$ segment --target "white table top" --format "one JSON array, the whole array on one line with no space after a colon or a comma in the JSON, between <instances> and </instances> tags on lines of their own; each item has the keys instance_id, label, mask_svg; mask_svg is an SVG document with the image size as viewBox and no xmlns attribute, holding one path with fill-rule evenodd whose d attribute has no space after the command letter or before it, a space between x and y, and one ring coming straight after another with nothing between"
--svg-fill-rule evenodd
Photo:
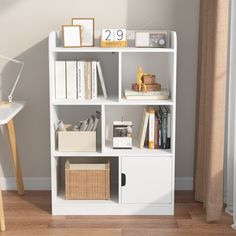
<instances>
[{"instance_id":1,"label":"white table top","mask_svg":"<svg viewBox=\"0 0 236 236\"><path fill-rule=\"evenodd\" d=\"M13 103L5 104L0 104L0 125L2 125L6 124L16 115L23 109L25 102L11 102Z\"/></svg>"}]
</instances>

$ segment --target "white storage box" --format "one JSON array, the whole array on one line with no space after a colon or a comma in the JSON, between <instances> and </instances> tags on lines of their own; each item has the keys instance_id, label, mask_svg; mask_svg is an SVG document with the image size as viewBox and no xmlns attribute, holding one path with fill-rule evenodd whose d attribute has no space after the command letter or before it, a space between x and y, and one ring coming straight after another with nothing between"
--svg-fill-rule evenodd
<instances>
[{"instance_id":1,"label":"white storage box","mask_svg":"<svg viewBox=\"0 0 236 236\"><path fill-rule=\"evenodd\" d=\"M58 131L58 150L61 151L70 151L74 152L78 151L85 152L96 152L96 131Z\"/></svg>"}]
</instances>

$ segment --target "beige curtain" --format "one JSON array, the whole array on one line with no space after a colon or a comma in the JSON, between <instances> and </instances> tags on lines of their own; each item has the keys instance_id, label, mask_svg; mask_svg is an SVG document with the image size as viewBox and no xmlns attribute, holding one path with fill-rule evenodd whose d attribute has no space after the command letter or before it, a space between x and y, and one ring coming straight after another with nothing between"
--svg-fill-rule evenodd
<instances>
[{"instance_id":1,"label":"beige curtain","mask_svg":"<svg viewBox=\"0 0 236 236\"><path fill-rule=\"evenodd\" d=\"M228 25L229 0L200 0L200 22L199 45L198 76L198 80L196 124L195 166L195 200L203 202L206 210L207 221L216 221L220 219L223 205L223 174L224 152L225 113L226 103L227 60Z\"/></svg>"}]
</instances>

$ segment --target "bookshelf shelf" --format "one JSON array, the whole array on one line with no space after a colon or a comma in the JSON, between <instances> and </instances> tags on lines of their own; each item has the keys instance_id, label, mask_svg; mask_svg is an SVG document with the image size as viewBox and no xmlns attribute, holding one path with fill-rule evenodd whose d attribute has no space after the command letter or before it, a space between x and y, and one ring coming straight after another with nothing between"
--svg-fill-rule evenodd
<instances>
[{"instance_id":1,"label":"bookshelf shelf","mask_svg":"<svg viewBox=\"0 0 236 236\"><path fill-rule=\"evenodd\" d=\"M56 157L76 157L83 156L92 157L97 156L101 156L104 154L100 151L94 152L68 152L54 151L53 155Z\"/></svg>"},{"instance_id":2,"label":"bookshelf shelf","mask_svg":"<svg viewBox=\"0 0 236 236\"><path fill-rule=\"evenodd\" d=\"M49 73L50 95L50 123L51 165L52 211L52 215L170 215L174 214L175 151L176 115L176 79L177 57L177 38L175 32L169 32L169 48L134 48L134 32L130 31L127 35L133 35L128 39L130 47L122 48L98 48L98 39L95 40L95 47L77 48L61 48L61 32L51 32L49 36ZM104 99L101 87L97 87L97 100L56 99L55 93L56 61L81 61L100 61L107 92L108 98ZM64 191L65 187L65 179L64 166L66 160L75 161L86 161L90 163L94 161L109 160L111 164L111 196L110 200L66 200ZM101 111L101 117L96 134L97 152L62 152L57 150L57 137L55 127L56 122L61 119L68 124L73 124L88 117L97 111ZM155 110L160 106L167 106L171 113L171 149L157 149L139 148L138 140L139 132L141 126L144 108L151 105ZM167 100L130 100L125 98L125 89L130 89L136 78L137 69L140 64L145 71L156 75L157 82L161 84L163 88L170 90L171 97ZM112 123L123 118L133 122L133 142L132 149L113 149L112 142L113 128ZM122 175L126 175L126 185L122 181Z\"/></svg>"},{"instance_id":3,"label":"bookshelf shelf","mask_svg":"<svg viewBox=\"0 0 236 236\"><path fill-rule=\"evenodd\" d=\"M85 48L70 48L56 47L51 51L55 53L66 52L70 53L71 52L150 52L169 53L174 53L175 51L175 49L171 48L138 48L134 47L118 48L103 48L99 47Z\"/></svg>"},{"instance_id":4,"label":"bookshelf shelf","mask_svg":"<svg viewBox=\"0 0 236 236\"><path fill-rule=\"evenodd\" d=\"M132 149L113 149L112 145L112 141L107 140L106 142L106 146L104 152L105 155L106 153L110 155L117 156L119 155L124 156L134 157L147 156L161 157L166 156L170 157L173 156L173 153L171 149L156 149L152 150L147 148L142 148L141 150L138 146L138 141L136 140L133 141L133 145Z\"/></svg>"},{"instance_id":5,"label":"bookshelf shelf","mask_svg":"<svg viewBox=\"0 0 236 236\"><path fill-rule=\"evenodd\" d=\"M138 103L137 100L128 100L124 98L119 101L118 98L111 98L105 99L101 97L95 100L85 100L81 101L75 100L55 100L53 101L53 105L115 105L113 106L120 105L162 105L171 106L175 103L170 99L166 100L138 100Z\"/></svg>"},{"instance_id":6,"label":"bookshelf shelf","mask_svg":"<svg viewBox=\"0 0 236 236\"><path fill-rule=\"evenodd\" d=\"M117 205L118 203L118 198L116 193L111 193L111 198L108 200L76 200L70 201L72 200L66 200L64 196L65 196L65 194L63 190L60 190L60 191L57 198L56 199L56 203L59 204L71 205L72 207L78 205L85 205L83 204L92 205L101 205L99 204L108 205L113 204Z\"/></svg>"},{"instance_id":7,"label":"bookshelf shelf","mask_svg":"<svg viewBox=\"0 0 236 236\"><path fill-rule=\"evenodd\" d=\"M118 98L112 97L111 97L107 99L102 98L104 97L99 97L95 100L55 100L53 101L53 105L114 105L118 104Z\"/></svg>"},{"instance_id":8,"label":"bookshelf shelf","mask_svg":"<svg viewBox=\"0 0 236 236\"><path fill-rule=\"evenodd\" d=\"M119 102L119 106L120 104L125 105L161 105L172 106L174 104L173 100L170 99L166 100L128 100L124 98Z\"/></svg>"}]
</instances>

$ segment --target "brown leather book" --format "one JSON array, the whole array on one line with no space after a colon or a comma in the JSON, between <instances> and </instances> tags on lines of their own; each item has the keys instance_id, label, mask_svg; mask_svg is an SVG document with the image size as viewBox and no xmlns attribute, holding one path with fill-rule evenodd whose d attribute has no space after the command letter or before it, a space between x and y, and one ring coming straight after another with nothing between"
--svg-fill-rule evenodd
<instances>
[{"instance_id":1,"label":"brown leather book","mask_svg":"<svg viewBox=\"0 0 236 236\"><path fill-rule=\"evenodd\" d=\"M160 91L161 89L161 84L157 83L153 83L155 84L146 84L146 88L147 92L154 91ZM132 90L134 91L138 91L138 85L137 83L133 83L132 86ZM141 91L144 92L144 89L143 86Z\"/></svg>"}]
</instances>

